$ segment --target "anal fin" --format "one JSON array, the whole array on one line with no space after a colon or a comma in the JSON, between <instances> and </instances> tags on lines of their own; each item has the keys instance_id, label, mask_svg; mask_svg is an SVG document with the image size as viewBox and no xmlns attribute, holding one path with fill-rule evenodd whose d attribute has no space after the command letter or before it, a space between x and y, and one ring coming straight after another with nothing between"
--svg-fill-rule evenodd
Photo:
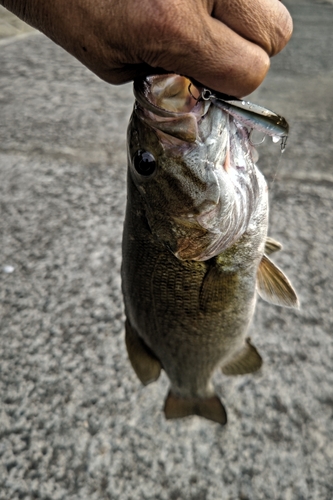
<instances>
[{"instance_id":1,"label":"anal fin","mask_svg":"<svg viewBox=\"0 0 333 500\"><path fill-rule=\"evenodd\" d=\"M192 415L196 415L224 425L227 423L227 415L224 407L220 400L216 395L209 398L183 398L173 395L171 391L170 391L166 399L164 409L165 416L167 419L182 418Z\"/></svg>"},{"instance_id":2,"label":"anal fin","mask_svg":"<svg viewBox=\"0 0 333 500\"><path fill-rule=\"evenodd\" d=\"M125 339L129 359L136 374L143 385L147 385L152 382L156 381L159 377L161 370L161 365L159 361L153 353L131 326L128 320L126 320L125 327L126 330Z\"/></svg>"},{"instance_id":3,"label":"anal fin","mask_svg":"<svg viewBox=\"0 0 333 500\"><path fill-rule=\"evenodd\" d=\"M261 367L263 362L261 357L257 350L251 343L250 338L248 338L244 347L237 356L224 366L222 368L222 372L227 375L241 375L251 373L258 371Z\"/></svg>"}]
</instances>

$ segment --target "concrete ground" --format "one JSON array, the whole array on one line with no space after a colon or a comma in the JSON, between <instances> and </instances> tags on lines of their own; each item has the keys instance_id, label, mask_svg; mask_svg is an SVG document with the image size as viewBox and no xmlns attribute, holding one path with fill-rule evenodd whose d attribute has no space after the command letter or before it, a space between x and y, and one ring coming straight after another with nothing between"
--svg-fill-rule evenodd
<instances>
[{"instance_id":1,"label":"concrete ground","mask_svg":"<svg viewBox=\"0 0 333 500\"><path fill-rule=\"evenodd\" d=\"M301 311L282 309L259 301L251 334L266 363L260 374L233 378L217 375L214 383L227 408L230 421L225 428L194 416L182 421L165 421L161 408L169 386L166 376L144 389L129 366L124 344L123 309L120 287L121 237L125 203L126 150L125 132L133 101L131 85L113 87L104 83L41 34L19 28L17 32L2 31L4 10L0 10L0 143L1 239L0 262L1 325L0 340L0 500L34 499L53 500L158 500L332 500L333 492L332 300L333 174L333 1L287 0L295 25L294 37L284 52L273 60L270 75L251 99L276 111L290 120L291 132L287 150L279 160L278 149L262 153L261 166L270 183L270 234L284 244L284 251L274 258L292 281L301 299Z\"/></svg>"}]
</instances>

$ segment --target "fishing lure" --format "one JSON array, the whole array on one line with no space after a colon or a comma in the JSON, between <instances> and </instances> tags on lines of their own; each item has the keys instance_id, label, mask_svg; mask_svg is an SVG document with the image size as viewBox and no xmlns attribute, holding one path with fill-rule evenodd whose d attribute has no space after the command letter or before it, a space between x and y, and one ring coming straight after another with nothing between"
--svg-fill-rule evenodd
<instances>
[{"instance_id":1,"label":"fishing lure","mask_svg":"<svg viewBox=\"0 0 333 500\"><path fill-rule=\"evenodd\" d=\"M281 152L285 151L289 130L289 125L285 118L268 109L256 104L225 94L213 91L204 87L198 99L191 93L191 83L188 90L195 99L200 100L209 101L224 111L230 114L239 121L247 126L252 130L257 130L272 137L273 142L279 142L281 139Z\"/></svg>"}]
</instances>

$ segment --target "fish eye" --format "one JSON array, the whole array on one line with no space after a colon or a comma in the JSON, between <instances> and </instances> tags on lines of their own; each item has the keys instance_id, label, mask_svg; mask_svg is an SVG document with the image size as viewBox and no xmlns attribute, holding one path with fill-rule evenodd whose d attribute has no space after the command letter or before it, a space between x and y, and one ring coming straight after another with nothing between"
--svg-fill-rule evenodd
<instances>
[{"instance_id":1,"label":"fish eye","mask_svg":"<svg viewBox=\"0 0 333 500\"><path fill-rule=\"evenodd\" d=\"M153 155L149 152L141 150L138 150L135 154L133 160L133 164L136 172L142 176L147 177L152 175L156 169L156 161Z\"/></svg>"}]
</instances>

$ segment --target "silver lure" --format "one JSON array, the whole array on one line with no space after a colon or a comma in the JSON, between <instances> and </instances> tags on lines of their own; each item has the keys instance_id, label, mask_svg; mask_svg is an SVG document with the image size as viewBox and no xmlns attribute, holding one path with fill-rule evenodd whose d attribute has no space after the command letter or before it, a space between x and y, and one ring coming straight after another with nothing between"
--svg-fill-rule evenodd
<instances>
[{"instance_id":1,"label":"silver lure","mask_svg":"<svg viewBox=\"0 0 333 500\"><path fill-rule=\"evenodd\" d=\"M216 106L235 117L239 121L251 128L259 131L274 138L281 139L281 151L283 152L285 149L289 131L289 126L285 118L268 109L256 104L227 95L204 88L201 93L200 98L206 101L210 101Z\"/></svg>"}]
</instances>

